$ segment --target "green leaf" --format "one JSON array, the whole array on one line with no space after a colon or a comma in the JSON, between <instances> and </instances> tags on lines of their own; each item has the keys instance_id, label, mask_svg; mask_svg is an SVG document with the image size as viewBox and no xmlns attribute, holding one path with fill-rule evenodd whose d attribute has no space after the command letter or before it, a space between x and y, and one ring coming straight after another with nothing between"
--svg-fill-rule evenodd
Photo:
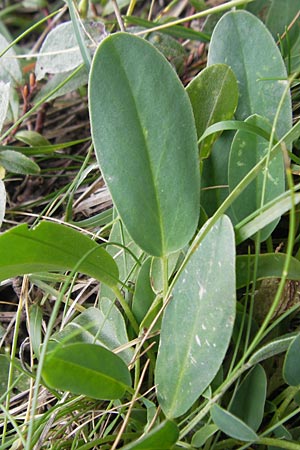
<instances>
[{"instance_id":1,"label":"green leaf","mask_svg":"<svg viewBox=\"0 0 300 450\"><path fill-rule=\"evenodd\" d=\"M168 28L163 29L159 32L162 33L167 34L176 38L195 40L202 42L210 42L210 35L206 33L200 32L188 27L180 25L173 25ZM157 26L151 21L145 20L135 16L127 16L127 15L123 18L130 24L137 25L146 28L153 28L153 26Z\"/></svg>"},{"instance_id":2,"label":"green leaf","mask_svg":"<svg viewBox=\"0 0 300 450\"><path fill-rule=\"evenodd\" d=\"M192 446L198 448L202 447L209 438L218 431L218 427L216 425L212 424L206 424L201 428L193 435L192 442Z\"/></svg>"},{"instance_id":3,"label":"green leaf","mask_svg":"<svg viewBox=\"0 0 300 450\"><path fill-rule=\"evenodd\" d=\"M244 120L252 114L257 114L267 119L272 125L282 97L288 85L286 69L280 53L270 33L261 21L247 11L237 10L225 14L218 23L214 30L209 48L208 65L219 63L225 63L231 67L238 81L240 97L236 113L237 120ZM290 95L287 94L281 106L276 127L277 138L281 138L292 126L292 112Z\"/></svg>"},{"instance_id":4,"label":"green leaf","mask_svg":"<svg viewBox=\"0 0 300 450\"><path fill-rule=\"evenodd\" d=\"M300 361L299 357L300 349L300 335L298 335L293 341L290 345L286 354L283 369L283 376L285 380L288 384L292 386L296 386L300 385Z\"/></svg>"},{"instance_id":5,"label":"green leaf","mask_svg":"<svg viewBox=\"0 0 300 450\"><path fill-rule=\"evenodd\" d=\"M251 12L259 16L264 22L276 40L278 39L278 36L285 32L286 28L288 27L295 17L299 11L300 6L298 0L260 0L247 5L247 9ZM294 38L298 35L299 31L299 27L294 24L293 28L289 32L289 41L291 38L294 42Z\"/></svg>"},{"instance_id":6,"label":"green leaf","mask_svg":"<svg viewBox=\"0 0 300 450\"><path fill-rule=\"evenodd\" d=\"M258 264L257 271L255 274L255 279L256 281L268 278L279 278L282 276L285 262L287 255L283 253L267 253L258 255ZM252 282L254 278L254 270L256 255L238 255L236 259L237 290L246 286ZM287 279L298 280L300 271L300 261L293 257L291 257L287 277Z\"/></svg>"},{"instance_id":7,"label":"green leaf","mask_svg":"<svg viewBox=\"0 0 300 450\"><path fill-rule=\"evenodd\" d=\"M152 289L150 279L151 256L144 261L144 262L139 272L134 293L132 305L132 311L138 323L141 323L151 306L155 298L155 294Z\"/></svg>"},{"instance_id":8,"label":"green leaf","mask_svg":"<svg viewBox=\"0 0 300 450\"><path fill-rule=\"evenodd\" d=\"M295 339L295 333L290 333L289 335L283 336L265 345L258 350L253 354L249 360L249 364L253 365L272 357L276 355L286 351L290 345Z\"/></svg>"},{"instance_id":9,"label":"green leaf","mask_svg":"<svg viewBox=\"0 0 300 450\"><path fill-rule=\"evenodd\" d=\"M7 391L9 373L12 364L14 365L13 369L12 380L11 380L14 386L14 392L17 391L21 393L29 389L30 385L30 379L27 374L22 371L22 367L19 359L15 358L14 357L13 364L8 354L0 354L0 396L4 395ZM1 400L3 401L3 396Z\"/></svg>"},{"instance_id":10,"label":"green leaf","mask_svg":"<svg viewBox=\"0 0 300 450\"><path fill-rule=\"evenodd\" d=\"M19 86L22 82L22 74L19 62L16 57L16 53L11 47L0 59L0 79L2 82L9 83L14 86ZM9 45L8 41L0 33L0 52L4 51Z\"/></svg>"},{"instance_id":11,"label":"green leaf","mask_svg":"<svg viewBox=\"0 0 300 450\"><path fill-rule=\"evenodd\" d=\"M196 133L191 106L187 95L175 72L170 65L156 49L143 39L124 33L117 33L105 39L100 45L93 60L89 88L89 99L92 133L97 158L117 209L130 235L143 250L154 256L162 256L183 248L193 236L197 225L199 213L199 170Z\"/></svg>"},{"instance_id":12,"label":"green leaf","mask_svg":"<svg viewBox=\"0 0 300 450\"><path fill-rule=\"evenodd\" d=\"M15 173L28 175L29 174L39 174L40 170L39 166L28 157L18 152L10 150L0 151L0 166L3 166L7 171Z\"/></svg>"},{"instance_id":13,"label":"green leaf","mask_svg":"<svg viewBox=\"0 0 300 450\"><path fill-rule=\"evenodd\" d=\"M1 227L3 219L4 219L6 206L6 194L5 187L3 182L0 177L0 227Z\"/></svg>"},{"instance_id":14,"label":"green leaf","mask_svg":"<svg viewBox=\"0 0 300 450\"><path fill-rule=\"evenodd\" d=\"M224 64L215 64L201 71L191 82L186 89L189 96L193 108L198 137L199 139L206 129L211 125L217 122L231 119L236 109L238 102L238 88L237 81L233 72L230 67ZM216 139L218 135L211 135L201 142L200 149L200 154L201 158L206 158L209 156L212 144Z\"/></svg>"},{"instance_id":15,"label":"green leaf","mask_svg":"<svg viewBox=\"0 0 300 450\"><path fill-rule=\"evenodd\" d=\"M224 132L218 139L213 146L213 148L209 158L203 160L201 184L202 189L201 196L201 205L210 218L227 197L229 192L228 187L228 164L231 145L233 137L233 132ZM229 212L227 211L228 215L230 216Z\"/></svg>"},{"instance_id":16,"label":"green leaf","mask_svg":"<svg viewBox=\"0 0 300 450\"><path fill-rule=\"evenodd\" d=\"M49 32L40 50L36 63L35 73L38 80L44 78L47 73L56 74L73 70L80 65L83 61L74 30L72 21L67 21L58 25ZM99 43L106 35L104 25L100 22L85 21L80 24L85 27L86 32L84 34L86 46L92 49L94 42ZM92 40L87 37L91 36Z\"/></svg>"},{"instance_id":17,"label":"green leaf","mask_svg":"<svg viewBox=\"0 0 300 450\"><path fill-rule=\"evenodd\" d=\"M77 231L67 226L49 222L41 222L35 229L29 229L25 223L11 229L0 236L0 280L6 279L20 275L36 272L49 271L71 270L75 268L80 272L85 273L101 281L111 287L115 286L118 281L118 269L112 257L102 248L91 239ZM86 253L86 258L80 262L80 261Z\"/></svg>"},{"instance_id":18,"label":"green leaf","mask_svg":"<svg viewBox=\"0 0 300 450\"><path fill-rule=\"evenodd\" d=\"M191 255L189 260L177 279L172 293L172 297L164 313L161 330L161 337L156 367L155 380L157 388L159 402L167 417L177 417L185 413L203 392L214 378L220 367L228 347L233 327L235 312L235 247L233 231L230 220L226 216L222 216L205 237L197 248Z\"/></svg>"},{"instance_id":19,"label":"green leaf","mask_svg":"<svg viewBox=\"0 0 300 450\"><path fill-rule=\"evenodd\" d=\"M78 343L61 346L57 346L54 350L47 353L44 361L42 375L45 382L49 387L91 397L96 399L109 400L121 398L124 394L127 388L131 386L131 379L130 374L125 364L122 359L110 351L98 345L83 343Z\"/></svg>"},{"instance_id":20,"label":"green leaf","mask_svg":"<svg viewBox=\"0 0 300 450\"><path fill-rule=\"evenodd\" d=\"M179 431L177 425L172 421L166 420L157 426L152 430L146 434L140 439L129 444L122 448L122 450L160 450L170 450L177 440L179 436Z\"/></svg>"},{"instance_id":21,"label":"green leaf","mask_svg":"<svg viewBox=\"0 0 300 450\"><path fill-rule=\"evenodd\" d=\"M258 438L257 434L247 425L241 420L222 408L218 405L213 405L211 409L211 415L212 419L219 429L230 437L243 441L250 442L256 441Z\"/></svg>"},{"instance_id":22,"label":"green leaf","mask_svg":"<svg viewBox=\"0 0 300 450\"><path fill-rule=\"evenodd\" d=\"M47 146L51 146L51 144L48 139L47 139L39 133L35 131L31 130L22 130L18 132L17 132L15 136L18 140L30 146L34 147L38 147L43 146L41 147Z\"/></svg>"},{"instance_id":23,"label":"green leaf","mask_svg":"<svg viewBox=\"0 0 300 450\"><path fill-rule=\"evenodd\" d=\"M34 303L29 307L28 314L29 328L30 342L32 346L35 356L39 359L40 351L40 346L42 342L42 321L43 319L42 310L39 304Z\"/></svg>"},{"instance_id":24,"label":"green leaf","mask_svg":"<svg viewBox=\"0 0 300 450\"><path fill-rule=\"evenodd\" d=\"M97 344L107 348L110 350L114 350L123 345L128 343L128 339L124 319L117 307L107 298L101 298L99 308L90 307L65 326L64 329L54 334L50 339L63 344L78 343L80 342ZM127 349L119 354L126 364L129 364L133 356L133 349Z\"/></svg>"},{"instance_id":25,"label":"green leaf","mask_svg":"<svg viewBox=\"0 0 300 450\"><path fill-rule=\"evenodd\" d=\"M276 197L261 208L259 208L235 226L236 240L236 244L239 244L248 238L254 236L255 233L272 223L276 222L286 213L291 210L292 207L298 205L300 202L300 194L295 194L292 198L290 191L285 191L281 196Z\"/></svg>"},{"instance_id":26,"label":"green leaf","mask_svg":"<svg viewBox=\"0 0 300 450\"><path fill-rule=\"evenodd\" d=\"M230 407L230 412L234 415L239 418L251 428L255 431L257 431L262 421L264 414L264 410L266 398L267 382L266 374L262 366L258 365L251 369L237 389Z\"/></svg>"},{"instance_id":27,"label":"green leaf","mask_svg":"<svg viewBox=\"0 0 300 450\"><path fill-rule=\"evenodd\" d=\"M108 244L106 248L108 253L112 256L119 269L119 276L120 282L129 285L135 282L136 273L139 266L138 259L143 253L141 249L136 244L129 235L121 220L115 220L109 236ZM115 296L107 286L101 286L101 297L107 297L114 301ZM113 220L117 214L116 210L114 208Z\"/></svg>"},{"instance_id":28,"label":"green leaf","mask_svg":"<svg viewBox=\"0 0 300 450\"><path fill-rule=\"evenodd\" d=\"M268 165L240 195L233 204L233 210L238 220L243 219L270 201L277 197L285 191L285 170L283 157L282 153L279 153L270 160ZM236 134L233 140L230 154L228 172L229 188L231 192L248 173L268 152L268 142L263 138L240 130ZM254 114L245 121L252 124L271 132L271 127L265 119ZM260 230L260 240L263 241L267 239L277 225L279 218Z\"/></svg>"}]
</instances>

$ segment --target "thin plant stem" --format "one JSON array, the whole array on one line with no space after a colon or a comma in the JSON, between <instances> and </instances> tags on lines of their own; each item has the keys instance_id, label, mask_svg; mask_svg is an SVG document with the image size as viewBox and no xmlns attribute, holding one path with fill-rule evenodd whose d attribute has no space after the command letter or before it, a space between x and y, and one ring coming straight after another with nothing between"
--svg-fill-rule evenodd
<instances>
[{"instance_id":1,"label":"thin plant stem","mask_svg":"<svg viewBox=\"0 0 300 450\"><path fill-rule=\"evenodd\" d=\"M233 8L253 2L255 0L232 0L227 3L217 6L208 9L181 19L173 20L175 21L165 23L149 29L138 32L136 35L142 35L146 33L149 33L172 27L173 26L177 25L198 19L205 17L211 14L215 14L220 13L229 9Z\"/></svg>"}]
</instances>

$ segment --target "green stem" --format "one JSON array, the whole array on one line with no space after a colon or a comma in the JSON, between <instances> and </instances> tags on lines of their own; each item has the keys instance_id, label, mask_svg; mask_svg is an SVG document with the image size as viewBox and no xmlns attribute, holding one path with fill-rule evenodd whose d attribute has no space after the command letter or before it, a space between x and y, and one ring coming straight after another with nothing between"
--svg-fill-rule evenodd
<instances>
[{"instance_id":1,"label":"green stem","mask_svg":"<svg viewBox=\"0 0 300 450\"><path fill-rule=\"evenodd\" d=\"M122 294L118 288L117 286L113 287L112 288L112 289L117 298L121 305L132 327L136 334L137 336L139 333L139 326L131 310L125 300Z\"/></svg>"},{"instance_id":2,"label":"green stem","mask_svg":"<svg viewBox=\"0 0 300 450\"><path fill-rule=\"evenodd\" d=\"M149 33L172 27L172 26L177 25L205 17L211 14L216 14L225 11L229 9L247 4L252 2L255 0L232 0L227 3L217 6L208 9L181 19L175 20L174 21L165 23L149 29L138 32L136 35L140 35L142 34Z\"/></svg>"}]
</instances>

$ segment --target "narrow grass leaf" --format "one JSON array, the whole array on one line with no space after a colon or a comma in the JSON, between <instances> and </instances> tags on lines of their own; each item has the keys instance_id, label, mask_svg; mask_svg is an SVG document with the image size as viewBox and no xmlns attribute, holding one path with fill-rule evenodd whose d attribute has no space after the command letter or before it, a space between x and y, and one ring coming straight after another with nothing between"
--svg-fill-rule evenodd
<instances>
[{"instance_id":1,"label":"narrow grass leaf","mask_svg":"<svg viewBox=\"0 0 300 450\"><path fill-rule=\"evenodd\" d=\"M225 64L216 64L206 68L195 77L186 88L188 94L193 108L198 137L199 139L207 128L214 123L231 119L236 109L238 102L238 88L237 81L233 72L230 67ZM200 158L206 158L209 156L212 145L218 135L214 134L209 136L200 143Z\"/></svg>"},{"instance_id":2,"label":"narrow grass leaf","mask_svg":"<svg viewBox=\"0 0 300 450\"><path fill-rule=\"evenodd\" d=\"M287 351L284 363L283 370L283 376L285 380L288 384L292 386L296 386L300 385L300 361L299 357L300 349L300 335L298 335L293 341L290 345Z\"/></svg>"},{"instance_id":3,"label":"narrow grass leaf","mask_svg":"<svg viewBox=\"0 0 300 450\"><path fill-rule=\"evenodd\" d=\"M171 450L178 439L179 435L179 431L177 425L173 421L167 420L157 426L152 430L141 438L121 448L123 450Z\"/></svg>"},{"instance_id":4,"label":"narrow grass leaf","mask_svg":"<svg viewBox=\"0 0 300 450\"><path fill-rule=\"evenodd\" d=\"M257 431L262 421L264 414L264 410L266 398L267 380L265 372L262 366L258 365L253 368L250 371L243 380L237 389L230 407L230 412L234 415L239 418L251 428L255 431Z\"/></svg>"},{"instance_id":5,"label":"narrow grass leaf","mask_svg":"<svg viewBox=\"0 0 300 450\"><path fill-rule=\"evenodd\" d=\"M225 63L231 67L239 83L239 102L236 112L236 119L243 120L253 114L258 114L273 123L279 104L288 84L286 69L279 50L271 34L261 21L249 12L240 10L236 10L225 14L218 23L214 30L209 48L208 65L219 63ZM282 104L276 127L277 138L281 138L292 127L292 112L290 95L287 95Z\"/></svg>"},{"instance_id":6,"label":"narrow grass leaf","mask_svg":"<svg viewBox=\"0 0 300 450\"><path fill-rule=\"evenodd\" d=\"M103 347L97 345L84 343L77 343L55 347L55 349L47 354L43 366L42 376L45 382L49 387L87 396L92 398L104 400L111 400L121 398L124 394L127 388L131 387L131 377L126 365L121 358Z\"/></svg>"},{"instance_id":7,"label":"narrow grass leaf","mask_svg":"<svg viewBox=\"0 0 300 450\"><path fill-rule=\"evenodd\" d=\"M28 229L26 224L19 225L4 233L0 237L0 280L6 279L20 275L37 272L48 271L52 271L71 270L75 268L80 272L85 273L112 287L116 285L118 281L118 269L112 257L94 241L71 228L63 225L49 222L41 222L35 229ZM86 252L87 256L78 266L78 263L83 257Z\"/></svg>"},{"instance_id":8,"label":"narrow grass leaf","mask_svg":"<svg viewBox=\"0 0 300 450\"><path fill-rule=\"evenodd\" d=\"M89 93L89 102L93 140L98 161L116 207L130 235L143 250L154 256L166 255L184 247L193 236L197 225L199 213L199 168L196 131L191 106L187 95L175 72L163 56L150 44L141 38L125 33L117 33L106 38L100 45L94 57L90 76Z\"/></svg>"},{"instance_id":9,"label":"narrow grass leaf","mask_svg":"<svg viewBox=\"0 0 300 450\"><path fill-rule=\"evenodd\" d=\"M212 419L219 429L230 437L243 441L250 442L256 441L258 438L257 434L247 425L241 420L229 412L222 408L218 405L213 405L211 409L211 415Z\"/></svg>"},{"instance_id":10,"label":"narrow grass leaf","mask_svg":"<svg viewBox=\"0 0 300 450\"><path fill-rule=\"evenodd\" d=\"M235 315L235 245L232 225L228 217L222 216L205 237L196 250L192 253L188 262L176 281L172 293L172 297L164 313L161 330L161 336L155 374L159 403L167 417L178 417L186 412L209 385L217 373L221 365L230 341Z\"/></svg>"},{"instance_id":11,"label":"narrow grass leaf","mask_svg":"<svg viewBox=\"0 0 300 450\"><path fill-rule=\"evenodd\" d=\"M252 236L260 230L264 229L262 239L266 235L265 233L266 227L271 223L277 222L284 214L291 210L292 207L298 205L300 202L300 194L295 194L292 198L289 192L287 192L283 195L275 198L263 207L257 210L252 214L239 223L235 228L236 236L236 243L239 244L247 239Z\"/></svg>"}]
</instances>

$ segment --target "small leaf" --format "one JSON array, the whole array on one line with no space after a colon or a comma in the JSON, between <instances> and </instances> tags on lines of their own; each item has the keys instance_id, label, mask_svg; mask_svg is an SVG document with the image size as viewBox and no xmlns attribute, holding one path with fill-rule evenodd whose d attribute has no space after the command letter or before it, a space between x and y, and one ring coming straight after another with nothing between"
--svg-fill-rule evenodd
<instances>
[{"instance_id":1,"label":"small leaf","mask_svg":"<svg viewBox=\"0 0 300 450\"><path fill-rule=\"evenodd\" d=\"M177 440L179 436L179 431L177 426L173 421L166 420L160 424L140 439L129 444L122 448L122 450L170 450Z\"/></svg>"},{"instance_id":2,"label":"small leaf","mask_svg":"<svg viewBox=\"0 0 300 450\"><path fill-rule=\"evenodd\" d=\"M30 146L36 147L43 146L51 146L51 144L48 139L47 139L39 133L35 131L29 130L22 130L18 132L17 132L15 136L18 140Z\"/></svg>"},{"instance_id":3,"label":"small leaf","mask_svg":"<svg viewBox=\"0 0 300 450\"><path fill-rule=\"evenodd\" d=\"M76 343L80 342L97 344L107 348L112 351L121 346L128 343L128 339L124 319L122 315L118 309L109 299L101 298L99 308L90 307L65 326L64 329L52 335L51 340L64 344ZM133 349L127 349L119 354L126 364L129 364L133 356Z\"/></svg>"},{"instance_id":4,"label":"small leaf","mask_svg":"<svg viewBox=\"0 0 300 450\"><path fill-rule=\"evenodd\" d=\"M21 153L15 151L9 150L0 151L0 165L4 167L8 172L10 172L27 175L30 174L39 174L40 170L39 166L29 158Z\"/></svg>"},{"instance_id":5,"label":"small leaf","mask_svg":"<svg viewBox=\"0 0 300 450\"><path fill-rule=\"evenodd\" d=\"M298 335L293 341L290 345L287 351L285 358L283 369L283 376L286 382L291 386L296 386L300 385L300 361L299 357L300 349L300 335Z\"/></svg>"},{"instance_id":6,"label":"small leaf","mask_svg":"<svg viewBox=\"0 0 300 450\"><path fill-rule=\"evenodd\" d=\"M198 448L202 447L209 438L218 431L218 427L216 425L212 424L206 424L201 428L193 435L192 442L192 446Z\"/></svg>"},{"instance_id":7,"label":"small leaf","mask_svg":"<svg viewBox=\"0 0 300 450\"><path fill-rule=\"evenodd\" d=\"M123 360L109 350L97 345L81 343L58 346L55 349L47 354L43 366L42 376L45 382L49 387L87 396L92 398L104 400L109 400L121 398L124 394L127 388L131 386L131 379L130 374Z\"/></svg>"},{"instance_id":8,"label":"small leaf","mask_svg":"<svg viewBox=\"0 0 300 450\"><path fill-rule=\"evenodd\" d=\"M211 409L211 416L214 422L219 428L219 429L230 437L243 441L250 442L256 441L258 438L257 434L247 425L241 420L222 408L218 405L213 405Z\"/></svg>"},{"instance_id":9,"label":"small leaf","mask_svg":"<svg viewBox=\"0 0 300 450\"><path fill-rule=\"evenodd\" d=\"M167 255L185 246L193 236L198 222L199 212L199 168L196 131L189 99L174 70L161 54L150 44L142 39L127 33L117 33L106 38L100 45L94 56L91 70L89 88L89 102L93 140L98 161L116 207L130 235L143 250L154 256Z\"/></svg>"},{"instance_id":10,"label":"small leaf","mask_svg":"<svg viewBox=\"0 0 300 450\"><path fill-rule=\"evenodd\" d=\"M0 237L0 280L6 279L16 276L35 272L48 271L71 270L75 268L79 271L87 274L101 281L111 287L115 286L118 281L118 269L112 257L102 248L92 240L72 228L62 225L49 222L42 222L34 229L28 229L27 225L23 224L15 227L4 233ZM87 257L78 265L79 262L86 253Z\"/></svg>"},{"instance_id":11,"label":"small leaf","mask_svg":"<svg viewBox=\"0 0 300 450\"><path fill-rule=\"evenodd\" d=\"M164 412L167 417L178 417L186 412L209 385L219 370L228 347L233 327L235 312L235 246L232 226L228 217L223 216L211 229L191 256L175 283L170 302L166 308L162 322L160 342L156 366L155 381L157 388L159 402Z\"/></svg>"},{"instance_id":12,"label":"small leaf","mask_svg":"<svg viewBox=\"0 0 300 450\"><path fill-rule=\"evenodd\" d=\"M266 398L267 381L265 372L261 365L257 365L248 373L239 386L235 394L230 407L230 412L234 415L239 418L255 431L258 429L261 424L264 414L264 409Z\"/></svg>"},{"instance_id":13,"label":"small leaf","mask_svg":"<svg viewBox=\"0 0 300 450\"><path fill-rule=\"evenodd\" d=\"M237 81L233 72L230 67L225 64L215 64L201 71L191 82L186 89L190 99L193 109L197 131L198 138L200 138L206 129L211 125L217 122L231 119L236 109L238 102L238 88ZM209 156L212 144L216 139L218 135L210 135L200 144L200 154L201 158L206 158Z\"/></svg>"},{"instance_id":14,"label":"small leaf","mask_svg":"<svg viewBox=\"0 0 300 450\"><path fill-rule=\"evenodd\" d=\"M35 303L30 306L29 311L28 317L29 321L29 328L30 342L32 346L35 356L39 359L40 351L40 346L42 342L42 322L43 318L41 306Z\"/></svg>"},{"instance_id":15,"label":"small leaf","mask_svg":"<svg viewBox=\"0 0 300 450\"><path fill-rule=\"evenodd\" d=\"M3 182L0 177L0 227L1 227L3 219L4 219L6 206L6 194L5 187Z\"/></svg>"}]
</instances>

